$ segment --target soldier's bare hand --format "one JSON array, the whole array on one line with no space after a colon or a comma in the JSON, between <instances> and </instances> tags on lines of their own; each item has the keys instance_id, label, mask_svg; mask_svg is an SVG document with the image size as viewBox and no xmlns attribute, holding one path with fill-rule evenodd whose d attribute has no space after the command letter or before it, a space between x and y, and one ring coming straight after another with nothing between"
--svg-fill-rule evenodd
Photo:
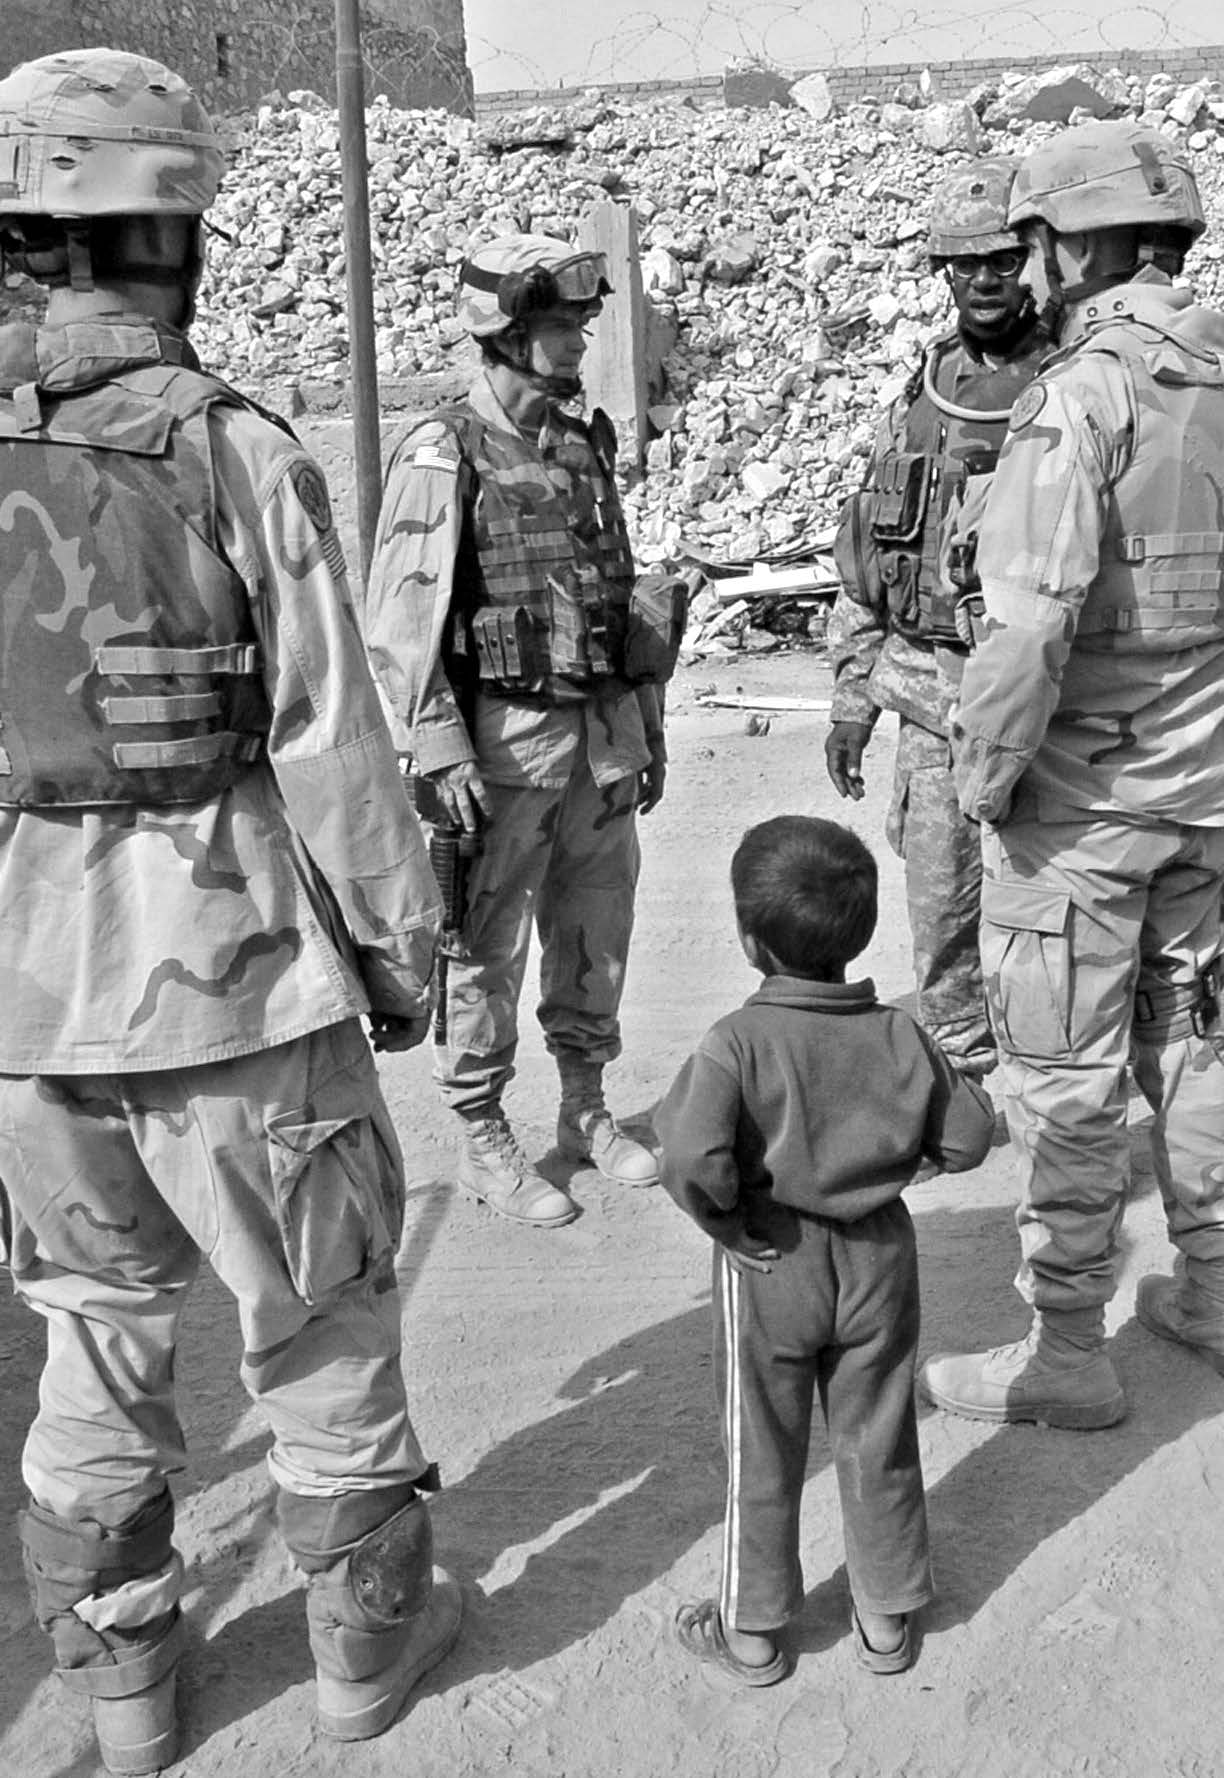
<instances>
[{"instance_id":1,"label":"soldier's bare hand","mask_svg":"<svg viewBox=\"0 0 1224 1778\"><path fill-rule=\"evenodd\" d=\"M862 769L863 754L870 739L871 729L870 724L841 720L832 724L825 742L826 764L829 778L840 796L860 801L865 791Z\"/></svg>"},{"instance_id":2,"label":"soldier's bare hand","mask_svg":"<svg viewBox=\"0 0 1224 1778\"><path fill-rule=\"evenodd\" d=\"M638 814L644 816L650 813L663 798L666 775L666 761L660 757L653 757L649 766L639 773L636 808Z\"/></svg>"},{"instance_id":3,"label":"soldier's bare hand","mask_svg":"<svg viewBox=\"0 0 1224 1778\"><path fill-rule=\"evenodd\" d=\"M378 1013L371 1013L369 1018L372 1046L377 1053L408 1051L418 1046L426 1039L429 1031L430 1019L428 1014L412 1017L401 1015Z\"/></svg>"},{"instance_id":4,"label":"soldier's bare hand","mask_svg":"<svg viewBox=\"0 0 1224 1778\"><path fill-rule=\"evenodd\" d=\"M489 797L476 765L471 761L464 761L452 766L427 774L452 821L462 825L467 832L474 833L479 830L481 819L490 813Z\"/></svg>"}]
</instances>

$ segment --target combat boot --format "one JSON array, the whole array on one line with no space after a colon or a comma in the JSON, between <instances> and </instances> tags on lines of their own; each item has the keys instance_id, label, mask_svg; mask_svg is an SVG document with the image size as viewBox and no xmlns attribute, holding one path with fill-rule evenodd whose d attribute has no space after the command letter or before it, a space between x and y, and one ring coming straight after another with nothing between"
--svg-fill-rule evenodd
<instances>
[{"instance_id":1,"label":"combat boot","mask_svg":"<svg viewBox=\"0 0 1224 1778\"><path fill-rule=\"evenodd\" d=\"M933 1405L966 1418L1002 1423L1030 1422L1065 1429L1100 1429L1117 1423L1126 1413L1125 1395L1103 1342L1103 1310L1038 1313L1024 1340L981 1353L957 1355L939 1354L926 1361L919 1374L919 1389Z\"/></svg>"},{"instance_id":2,"label":"combat boot","mask_svg":"<svg viewBox=\"0 0 1224 1778\"><path fill-rule=\"evenodd\" d=\"M503 1112L498 1107L483 1117L465 1120L457 1180L460 1187L508 1220L536 1227L559 1227L573 1220L579 1212L575 1202L537 1172L524 1155Z\"/></svg>"},{"instance_id":3,"label":"combat boot","mask_svg":"<svg viewBox=\"0 0 1224 1778\"><path fill-rule=\"evenodd\" d=\"M604 1178L627 1187L651 1187L659 1181L658 1165L652 1150L622 1133L605 1104L602 1087L603 1065L559 1053L557 1059L562 1088L562 1096L557 1129L557 1147L566 1160L592 1163Z\"/></svg>"},{"instance_id":4,"label":"combat boot","mask_svg":"<svg viewBox=\"0 0 1224 1778\"><path fill-rule=\"evenodd\" d=\"M1163 1338L1186 1345L1204 1358L1219 1373L1224 1376L1224 1261L1186 1260L1171 1278L1153 1275L1142 1278L1136 1292L1136 1317L1145 1328Z\"/></svg>"},{"instance_id":5,"label":"combat boot","mask_svg":"<svg viewBox=\"0 0 1224 1778\"><path fill-rule=\"evenodd\" d=\"M308 1574L307 1613L311 1649L315 1659L318 1724L325 1734L345 1742L367 1739L382 1733L397 1717L417 1683L443 1659L458 1638L463 1603L458 1585L433 1563L432 1532L426 1503L409 1484L400 1487L317 1499L280 1491L277 1510L282 1534L298 1566Z\"/></svg>"},{"instance_id":6,"label":"combat boot","mask_svg":"<svg viewBox=\"0 0 1224 1778\"><path fill-rule=\"evenodd\" d=\"M173 1504L168 1491L117 1528L61 1519L33 1502L20 1516L23 1558L36 1616L54 1642L57 1675L68 1689L89 1697L98 1747L107 1772L130 1778L153 1773L175 1762L179 1743L176 1703L177 1664L185 1638L178 1603L183 1568L172 1550Z\"/></svg>"}]
</instances>

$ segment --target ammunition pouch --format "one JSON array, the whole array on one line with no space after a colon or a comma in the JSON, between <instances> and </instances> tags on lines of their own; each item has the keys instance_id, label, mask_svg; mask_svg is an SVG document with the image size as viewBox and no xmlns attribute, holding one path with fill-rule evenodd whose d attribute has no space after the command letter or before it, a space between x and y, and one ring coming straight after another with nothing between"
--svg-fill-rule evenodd
<instances>
[{"instance_id":1,"label":"ammunition pouch","mask_svg":"<svg viewBox=\"0 0 1224 1778\"><path fill-rule=\"evenodd\" d=\"M684 634L689 602L689 587L680 577L644 576L636 582L629 602L624 658L624 677L632 684L663 684L673 676Z\"/></svg>"},{"instance_id":2,"label":"ammunition pouch","mask_svg":"<svg viewBox=\"0 0 1224 1778\"><path fill-rule=\"evenodd\" d=\"M888 544L915 544L921 536L935 479L936 459L926 454L886 452L877 463L874 485L874 513L871 530L877 542Z\"/></svg>"},{"instance_id":3,"label":"ammunition pouch","mask_svg":"<svg viewBox=\"0 0 1224 1778\"><path fill-rule=\"evenodd\" d=\"M522 605L503 607L485 607L473 616L471 630L481 681L504 685L522 685L535 677L538 652L535 640L535 626L531 613Z\"/></svg>"},{"instance_id":4,"label":"ammunition pouch","mask_svg":"<svg viewBox=\"0 0 1224 1778\"><path fill-rule=\"evenodd\" d=\"M592 565L581 565L547 573L543 598L537 607L526 603L482 604L472 616L470 627L480 680L483 687L509 697L530 696L559 704L585 698L602 683L625 676L627 613L621 600Z\"/></svg>"}]
</instances>

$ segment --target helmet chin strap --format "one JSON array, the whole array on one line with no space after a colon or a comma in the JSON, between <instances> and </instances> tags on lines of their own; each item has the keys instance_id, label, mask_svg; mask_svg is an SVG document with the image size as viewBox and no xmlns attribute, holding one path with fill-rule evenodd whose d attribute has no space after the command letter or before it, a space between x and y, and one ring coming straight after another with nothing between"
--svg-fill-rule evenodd
<instances>
[{"instance_id":1,"label":"helmet chin strap","mask_svg":"<svg viewBox=\"0 0 1224 1778\"><path fill-rule=\"evenodd\" d=\"M1135 240L1134 262L1129 266L1119 266L1071 284L1064 281L1054 248L1054 233L1045 222L1034 224L1034 232L1039 243L1049 293L1041 314L1041 324L1053 342L1057 342L1065 323L1067 309L1121 283L1129 281L1149 265L1154 264L1171 275L1181 269L1175 254L1152 243Z\"/></svg>"},{"instance_id":2,"label":"helmet chin strap","mask_svg":"<svg viewBox=\"0 0 1224 1778\"><path fill-rule=\"evenodd\" d=\"M576 399L583 391L582 379L577 373L557 374L539 372L532 367L530 361L530 342L526 331L520 324L495 337L489 343L493 353L511 368L533 389L556 400L565 401Z\"/></svg>"}]
</instances>

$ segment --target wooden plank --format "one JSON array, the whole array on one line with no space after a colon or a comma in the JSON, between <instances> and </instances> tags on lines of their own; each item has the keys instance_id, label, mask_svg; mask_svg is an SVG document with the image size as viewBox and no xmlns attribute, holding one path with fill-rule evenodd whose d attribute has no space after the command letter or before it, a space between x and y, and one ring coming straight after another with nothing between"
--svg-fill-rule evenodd
<instances>
[{"instance_id":1,"label":"wooden plank","mask_svg":"<svg viewBox=\"0 0 1224 1778\"><path fill-rule=\"evenodd\" d=\"M705 706L767 712L828 712L831 708L831 701L782 696L766 696L758 698L715 694L705 694L698 692L694 701Z\"/></svg>"},{"instance_id":2,"label":"wooden plank","mask_svg":"<svg viewBox=\"0 0 1224 1778\"><path fill-rule=\"evenodd\" d=\"M637 212L630 205L599 198L586 210L577 232L580 249L605 253L613 291L592 329L591 342L583 367L583 380L589 406L603 408L614 423L624 460L639 469L644 461L647 433L646 316L639 252Z\"/></svg>"}]
</instances>

